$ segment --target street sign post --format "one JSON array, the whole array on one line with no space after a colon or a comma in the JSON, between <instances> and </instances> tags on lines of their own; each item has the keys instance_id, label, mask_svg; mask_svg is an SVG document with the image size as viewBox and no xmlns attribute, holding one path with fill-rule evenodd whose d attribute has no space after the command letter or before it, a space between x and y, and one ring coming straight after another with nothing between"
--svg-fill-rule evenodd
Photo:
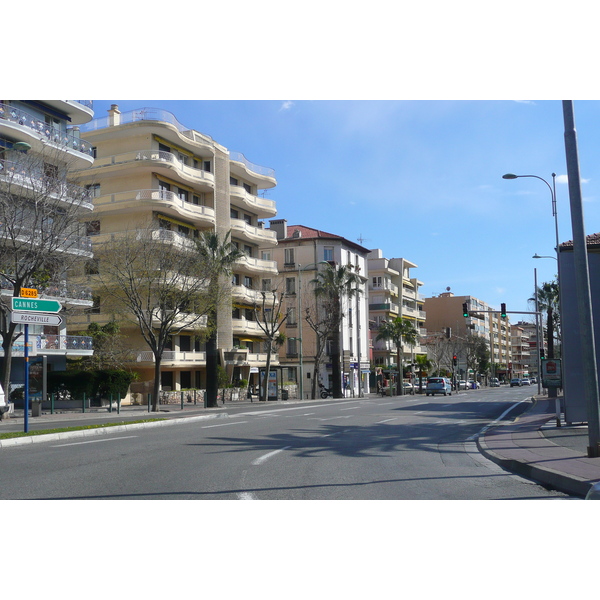
<instances>
[{"instance_id":1,"label":"street sign post","mask_svg":"<svg viewBox=\"0 0 600 600\"><path fill-rule=\"evenodd\" d=\"M16 297L12 297L12 310L18 312L58 313L62 307L61 303L55 300L35 299Z\"/></svg>"}]
</instances>

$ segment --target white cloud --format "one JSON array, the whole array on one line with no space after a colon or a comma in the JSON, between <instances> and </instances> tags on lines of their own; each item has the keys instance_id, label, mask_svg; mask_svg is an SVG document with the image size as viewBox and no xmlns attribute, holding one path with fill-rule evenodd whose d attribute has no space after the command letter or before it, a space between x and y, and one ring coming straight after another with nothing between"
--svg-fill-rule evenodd
<instances>
[{"instance_id":1,"label":"white cloud","mask_svg":"<svg viewBox=\"0 0 600 600\"><path fill-rule=\"evenodd\" d=\"M568 184L568 175L564 174L566 175L559 175L555 178L556 182L556 183L563 184ZM589 183L590 179L581 178L581 183Z\"/></svg>"},{"instance_id":2,"label":"white cloud","mask_svg":"<svg viewBox=\"0 0 600 600\"><path fill-rule=\"evenodd\" d=\"M280 111L289 110L294 104L294 102L292 101L284 101L281 106L280 109Z\"/></svg>"}]
</instances>

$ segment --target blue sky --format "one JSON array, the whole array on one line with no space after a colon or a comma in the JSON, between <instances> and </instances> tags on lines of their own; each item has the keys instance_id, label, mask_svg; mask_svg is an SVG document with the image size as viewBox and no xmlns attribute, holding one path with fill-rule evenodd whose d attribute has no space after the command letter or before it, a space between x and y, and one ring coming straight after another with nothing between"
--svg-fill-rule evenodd
<instances>
[{"instance_id":1,"label":"blue sky","mask_svg":"<svg viewBox=\"0 0 600 600\"><path fill-rule=\"evenodd\" d=\"M572 239L566 169L562 104L559 100L531 101L441 101L264 100L200 101L112 100L94 101L95 116L104 117L111 103L117 103L123 112L142 107L162 108L173 113L183 125L209 135L229 149L243 153L250 162L275 169L278 186L266 194L277 203L278 218L335 233L370 248L381 248L386 257L404 257L419 265L412 273L425 283L421 291L427 296L439 294L449 288L457 295L473 295L497 308L505 301L508 310L532 311L527 301L534 289L534 267L540 283L555 278L557 261L551 259L533 260L532 255L553 255L556 237L549 188L537 179L502 180L504 173L539 175L550 183L555 172L560 241ZM600 103L593 101L575 101L575 114L578 137L586 233L600 232L600 178L597 147Z\"/></svg>"}]
</instances>

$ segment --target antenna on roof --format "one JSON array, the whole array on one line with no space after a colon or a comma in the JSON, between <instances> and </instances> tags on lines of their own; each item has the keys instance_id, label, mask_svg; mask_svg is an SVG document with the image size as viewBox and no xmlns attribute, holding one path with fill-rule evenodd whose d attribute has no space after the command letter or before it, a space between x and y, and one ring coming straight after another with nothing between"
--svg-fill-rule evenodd
<instances>
[{"instance_id":1,"label":"antenna on roof","mask_svg":"<svg viewBox=\"0 0 600 600\"><path fill-rule=\"evenodd\" d=\"M358 236L357 241L362 245L364 241L368 241L368 239L362 237L362 234L359 234L359 238Z\"/></svg>"}]
</instances>

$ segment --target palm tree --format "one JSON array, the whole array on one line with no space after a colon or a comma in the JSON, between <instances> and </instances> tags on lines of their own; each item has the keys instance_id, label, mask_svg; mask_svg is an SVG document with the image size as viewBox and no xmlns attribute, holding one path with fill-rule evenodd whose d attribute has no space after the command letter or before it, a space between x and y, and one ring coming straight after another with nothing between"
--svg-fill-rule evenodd
<instances>
[{"instance_id":1,"label":"palm tree","mask_svg":"<svg viewBox=\"0 0 600 600\"><path fill-rule=\"evenodd\" d=\"M397 395L403 395L403 388L402 384L403 378L402 363L401 358L403 341L411 345L415 344L418 336L418 332L410 321L399 316L391 321L386 321L381 324L376 340L389 340L393 342L396 348L398 375L397 388Z\"/></svg>"},{"instance_id":2,"label":"palm tree","mask_svg":"<svg viewBox=\"0 0 600 600\"><path fill-rule=\"evenodd\" d=\"M343 398L342 383L342 376L340 362L341 357L340 346L341 324L343 316L343 300L351 298L361 290L357 289L361 282L361 278L351 270L351 266L345 265L338 267L329 262L324 269L318 273L315 279L310 282L314 285L315 296L325 299L325 309L331 320L331 329L332 333L331 342L332 377L332 392L334 398Z\"/></svg>"},{"instance_id":3,"label":"palm tree","mask_svg":"<svg viewBox=\"0 0 600 600\"><path fill-rule=\"evenodd\" d=\"M208 314L208 336L206 344L206 370L207 374L206 389L207 407L217 407L218 381L217 325L218 312L220 301L225 295L220 293L220 285L223 276L231 277L233 264L244 255L230 240L230 231L225 234L221 240L217 232L205 231L197 242L197 248L200 255L206 261L208 272L208 283L209 291L213 304Z\"/></svg>"},{"instance_id":4,"label":"palm tree","mask_svg":"<svg viewBox=\"0 0 600 600\"><path fill-rule=\"evenodd\" d=\"M547 313L547 329L546 329L548 344L548 358L554 358L554 332L556 331L558 340L561 340L560 329L559 290L558 282L555 280L551 282L546 282L539 286L537 291L538 311ZM535 303L535 294L534 297L530 298L528 302Z\"/></svg>"},{"instance_id":5,"label":"palm tree","mask_svg":"<svg viewBox=\"0 0 600 600\"><path fill-rule=\"evenodd\" d=\"M431 369L432 363L425 354L420 354L416 356L415 362L418 368L419 380L419 393L422 393L422 379L423 371Z\"/></svg>"}]
</instances>

